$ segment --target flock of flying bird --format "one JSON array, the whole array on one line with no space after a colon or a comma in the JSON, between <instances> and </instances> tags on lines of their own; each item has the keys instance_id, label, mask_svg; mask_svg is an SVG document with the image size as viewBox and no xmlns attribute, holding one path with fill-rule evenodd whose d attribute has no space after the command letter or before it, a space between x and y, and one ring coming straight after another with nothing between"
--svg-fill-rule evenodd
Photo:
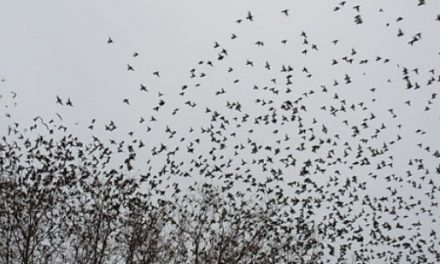
<instances>
[{"instance_id":1,"label":"flock of flying bird","mask_svg":"<svg viewBox=\"0 0 440 264\"><path fill-rule=\"evenodd\" d=\"M94 134L100 124L106 134L116 153L129 153L123 165L135 175L140 175L141 182L158 188L157 195L178 195L185 193L183 188L194 188L195 182L224 186L226 191L235 188L260 199L285 194L289 199L283 201L292 211L314 222L319 236L327 245L325 255L331 263L351 255L368 263L438 263L440 259L440 233L438 197L440 185L440 152L437 140L432 146L433 131L413 126L408 113L423 115L438 115L439 111L437 91L440 83L440 69L409 66L392 57L380 55L370 57L360 48L345 46L344 39L333 39L326 43L313 40L313 33L300 30L297 35L279 39L264 39L264 34L251 41L246 33L232 33L223 41L214 41L212 57L198 61L194 67L188 70L188 78L177 92L167 92L143 83L133 89L156 100L148 115L139 116L138 122L142 129L128 131L129 138L121 139L111 136L114 130L123 130L112 120L102 125L94 118L86 127ZM421 31L410 35L398 24L406 18L400 16L385 24L385 28L394 27L397 40L403 40L409 52L423 40ZM257 27L261 16L250 11L236 20L237 32L243 24ZM241 57L240 51L227 48L235 41L259 55L254 59ZM362 15L363 5L353 5L353 21L358 28L367 22ZM330 80L308 61L317 59L323 68L335 75ZM75 107L70 97L56 96L56 104L65 107ZM282 60L270 60L268 46L274 47L285 56ZM283 9L279 14L288 22L295 17L293 9ZM337 13L349 7L348 1L342 1L331 11ZM395 92L409 97L399 103L390 98ZM120 102L125 108L134 105L131 97L123 97ZM51 120L53 134L58 129L66 132L67 128ZM117 47L119 40L109 37L106 44L112 49ZM330 50L343 55L328 59L329 54L319 55ZM125 71L137 72L136 64L128 63ZM164 78L157 69L151 73L154 78ZM426 6L425 0L419 0L415 8ZM133 51L132 58L143 56L141 51ZM433 23L440 22L439 15L432 18ZM297 60L289 59L290 53L295 53ZM380 8L377 14L386 14L386 10ZM143 154L148 161L138 161ZM162 143L154 139L158 134Z\"/></svg>"}]
</instances>

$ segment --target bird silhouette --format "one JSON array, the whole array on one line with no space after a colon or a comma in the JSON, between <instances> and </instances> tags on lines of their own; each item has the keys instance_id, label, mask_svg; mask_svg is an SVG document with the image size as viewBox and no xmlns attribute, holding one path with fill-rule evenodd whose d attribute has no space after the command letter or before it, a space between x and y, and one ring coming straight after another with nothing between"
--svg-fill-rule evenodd
<instances>
[{"instance_id":1,"label":"bird silhouette","mask_svg":"<svg viewBox=\"0 0 440 264\"><path fill-rule=\"evenodd\" d=\"M248 11L246 19L252 22L254 21L254 17L250 11Z\"/></svg>"},{"instance_id":2,"label":"bird silhouette","mask_svg":"<svg viewBox=\"0 0 440 264\"><path fill-rule=\"evenodd\" d=\"M285 16L289 16L289 11L291 10L287 9L285 9L281 11Z\"/></svg>"}]
</instances>

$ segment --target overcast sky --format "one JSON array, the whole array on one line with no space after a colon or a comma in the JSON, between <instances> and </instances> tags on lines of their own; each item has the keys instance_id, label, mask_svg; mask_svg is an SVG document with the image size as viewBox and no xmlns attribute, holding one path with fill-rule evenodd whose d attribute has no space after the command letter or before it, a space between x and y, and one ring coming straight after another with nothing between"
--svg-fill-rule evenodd
<instances>
[{"instance_id":1,"label":"overcast sky","mask_svg":"<svg viewBox=\"0 0 440 264\"><path fill-rule=\"evenodd\" d=\"M420 67L422 71L434 68L438 65L438 41L437 37L438 23L434 22L440 3L429 0L429 4L418 8L417 1L373 1L361 6L361 14L365 23L361 25L354 24L355 11L352 7L360 1L351 1L339 12L331 12L338 1L322 1L318 4L307 1L271 1L269 5L263 1L184 1L37 1L5 1L1 4L0 29L2 36L0 47L0 74L9 81L6 87L19 93L20 105L16 117L32 117L35 113L44 114L63 111L54 102L55 95L71 98L75 105L75 111L67 111L64 115L83 122L92 117L108 117L132 120L126 116L135 112L120 104L121 98L136 96L140 82L170 94L178 90L188 76L188 71L200 61L212 57L214 40L223 44L242 60L250 58L273 61L282 58L295 58L294 64L299 69L306 65L323 77L315 83L324 82L327 73L331 74L327 59L350 53L352 46L359 51L359 57L383 56L392 59L385 78L399 78L400 70L394 66ZM310 40L320 47L319 55L304 57L297 53L302 50L299 45L280 50L276 43L283 38L289 38L297 44L301 42L297 34L302 31L307 32ZM253 25L236 25L235 20L246 16L247 10L251 10L257 19ZM411 48L407 43L417 32L423 32L423 41ZM266 41L266 50L256 49L252 43L260 39ZM287 19L280 14L280 10L290 8L291 16ZM135 64L136 72L126 72L127 63ZM163 78L156 80L151 73L159 69ZM399 27L406 33L400 40L395 36ZM109 35L114 39L114 46L105 45ZM341 39L336 49L329 42L334 39ZM240 37L233 43L229 38L233 32ZM141 55L135 59L130 56L135 50ZM396 22L400 15L404 20ZM376 80L374 75L368 81ZM379 13L381 7L385 12Z\"/></svg>"},{"instance_id":2,"label":"overcast sky","mask_svg":"<svg viewBox=\"0 0 440 264\"><path fill-rule=\"evenodd\" d=\"M166 109L155 115L168 114L181 103L197 98L200 107L222 102L213 96L214 92L231 85L231 75L226 72L227 67L236 67L233 77L251 80L241 86L252 86L260 80L267 81L277 76L264 70L264 62L269 61L277 70L284 64L291 64L295 70L295 90L297 94L324 85L331 87L334 80L342 82L345 73L359 75L359 79L346 88L336 87L329 91L353 98L353 102L366 101L370 88L377 88L376 102L369 105L385 118L391 118L384 110L394 107L399 114L399 122L408 123L407 130L420 129L435 131L439 126L439 114L433 109L428 112L422 111L436 86L417 90L406 90L402 75L403 67L420 69L419 82L422 86L428 78L430 69L437 69L439 60L438 35L439 21L435 21L440 5L438 1L428 1L428 5L418 6L417 0L397 1L369 1L367 5L357 1L348 1L337 13L332 10L341 4L337 1L273 1L269 4L265 1L73 1L2 1L0 11L0 30L2 37L0 44L0 77L7 79L1 85L2 91L16 91L18 103L13 111L15 119L25 123L37 115L53 118L58 112L68 124L76 124L77 133L91 134L86 128L95 117L101 129L112 119L125 128L114 132L123 134L137 127L140 117L148 118L155 113L151 110L157 104L159 91L167 96ZM191 86L199 82L190 79L190 69L198 67L207 75L199 89L190 89L185 98L177 96L183 85ZM227 61L206 68L197 64L201 60L215 61L218 53L213 47L215 40L230 53ZM167 116L162 124L188 122L185 113L199 126L197 117L204 118L200 111L193 112L189 110L170 120ZM341 61L342 57L350 55L352 47L357 51L356 60L369 59L369 63L362 67ZM233 101L236 96L254 100L246 88L230 90L224 101ZM311 50L305 57L301 52L306 48L300 35L302 31L306 32L310 44L316 44L320 51ZM422 139L429 144L438 147L440 139L430 132ZM64 99L71 98L74 108L56 105L56 95ZM236 23L237 18L245 20L248 10L256 17L254 23ZM422 33L422 40L411 47L408 43L416 33ZM386 65L373 62L377 56L391 60ZM247 60L254 60L256 65L251 71L244 65ZM316 95L317 107L326 102L326 97ZM148 95L138 91L141 82L149 89ZM359 13L364 21L361 25L354 24L354 18ZM303 66L313 74L312 78L303 78ZM283 16L280 10L289 9L289 17ZM262 48L253 44L260 40L266 45ZM330 66L333 58L340 62L336 67ZM135 72L127 71L127 64L134 66ZM121 102L126 98L130 99L130 107ZM409 99L413 100L410 108L403 103ZM160 71L160 79L152 75L153 71ZM112 45L106 44L109 36L115 41ZM282 39L289 39L288 45L280 45ZM405 33L401 38L397 37L399 28ZM330 43L335 39L340 40L336 46ZM352 8L360 4L360 13ZM237 34L237 39L231 40L231 34ZM139 52L139 57L132 57L133 52ZM401 148L409 148L408 144L402 144ZM410 141L420 139L405 137Z\"/></svg>"},{"instance_id":3,"label":"overcast sky","mask_svg":"<svg viewBox=\"0 0 440 264\"><path fill-rule=\"evenodd\" d=\"M435 94L439 92L440 21L435 20L440 13L440 1L428 1L419 7L419 0L355 1L304 1L208 1L204 0L172 1L128 1L114 0L74 1L60 0L24 1L0 1L0 78L5 79L0 84L2 114L0 126L3 132L11 121L30 125L35 115L57 120L78 135L89 139L91 135L122 139L131 131L147 143L148 149L143 155L148 159L150 149L162 141L171 148L179 145L180 137L197 138L187 132L192 128L198 130L209 125L211 116L204 113L207 107L230 119L249 113L251 121L238 128L233 122L224 133L229 135L236 133L236 137L227 136L230 146L248 141L250 129L256 130L252 138L263 145L278 146L276 141L288 135L294 141L288 145L295 149L301 140L296 124L257 126L252 124L256 116L274 113L266 106L261 106L256 100L271 101L279 107L284 101L300 99L299 105L308 108L300 114L306 127L315 127L315 132L325 125L332 135L338 134L341 138L337 153L343 153L345 142L354 150L363 142L352 136L354 125L361 129L364 137L371 137L379 129L379 137L370 139L368 146L380 149L385 142L391 149L387 158L372 158L372 166L356 167L352 173L362 176L380 174L379 181L369 181L368 193L383 195L390 184L383 180L388 175L404 175L409 171L408 162L416 158L424 159L424 165L429 171L426 177L439 178L434 172L440 161L432 155L440 148L440 109ZM429 204L423 193L431 187L415 191L406 185L392 185L406 195L413 194ZM292 85L286 84L286 74L280 71L283 65L293 67ZM207 153L213 146L204 140L194 155ZM423 231L430 232L432 216L413 216L412 221L420 217L427 226ZM317 158L318 154L307 151L297 157L299 161ZM378 171L376 165L382 161L394 163L394 167ZM233 102L241 102L243 110L239 112L226 107ZM340 108L345 103L347 111L332 115L330 107ZM104 130L111 120L119 127L113 133ZM222 153L239 164L230 148ZM178 133L172 140L165 130L167 126ZM256 166L252 172L258 177L267 177ZM362 129L363 118L377 117L367 122L369 127ZM218 60L219 52L224 48L227 52L225 59ZM412 88L408 88L404 72L406 67ZM254 157L246 152L240 158L251 161ZM153 110L161 100L166 104L158 111ZM93 131L88 128L93 118L97 120ZM398 137L403 139L391 147L389 143ZM253 22L246 19L249 10L253 16ZM64 105L70 97L74 107ZM188 161L190 157L183 153L180 159ZM57 103L57 95L62 99L64 106ZM364 22L355 24L356 15ZM289 9L289 17L282 13L284 9ZM279 90L278 94L271 92L270 87ZM140 90L141 84L147 88L147 92ZM186 84L185 95L179 95ZM182 149L186 149L188 143L181 143ZM224 88L225 94L215 95ZM158 121L149 122L153 115ZM12 118L6 118L5 113L12 114ZM135 71L126 70L129 64ZM356 110L348 110L354 103ZM191 68L196 77L191 79ZM114 43L107 43L110 36ZM214 48L216 41L221 47ZM160 77L153 75L158 70ZM196 103L196 108L187 104ZM256 45L260 40L264 45Z\"/></svg>"}]
</instances>

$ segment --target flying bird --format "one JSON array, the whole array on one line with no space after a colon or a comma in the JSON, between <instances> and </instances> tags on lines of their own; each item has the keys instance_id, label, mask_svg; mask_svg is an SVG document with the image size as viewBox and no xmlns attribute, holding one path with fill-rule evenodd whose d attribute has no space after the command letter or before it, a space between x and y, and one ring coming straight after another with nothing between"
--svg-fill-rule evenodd
<instances>
[{"instance_id":1,"label":"flying bird","mask_svg":"<svg viewBox=\"0 0 440 264\"><path fill-rule=\"evenodd\" d=\"M62 99L58 96L56 96L56 103L62 105L63 105Z\"/></svg>"},{"instance_id":2,"label":"flying bird","mask_svg":"<svg viewBox=\"0 0 440 264\"><path fill-rule=\"evenodd\" d=\"M250 11L248 11L246 19L252 22L254 19L254 17Z\"/></svg>"},{"instance_id":3,"label":"flying bird","mask_svg":"<svg viewBox=\"0 0 440 264\"><path fill-rule=\"evenodd\" d=\"M287 9L285 9L281 11L285 16L289 16L289 11L291 10Z\"/></svg>"}]
</instances>

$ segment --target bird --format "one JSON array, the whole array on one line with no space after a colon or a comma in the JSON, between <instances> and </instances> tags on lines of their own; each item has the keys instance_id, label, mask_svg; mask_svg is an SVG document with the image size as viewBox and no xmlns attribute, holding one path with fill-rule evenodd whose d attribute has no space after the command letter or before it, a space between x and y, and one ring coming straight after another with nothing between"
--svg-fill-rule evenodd
<instances>
[{"instance_id":1,"label":"bird","mask_svg":"<svg viewBox=\"0 0 440 264\"><path fill-rule=\"evenodd\" d=\"M148 92L148 90L146 86L142 84L140 84L140 91Z\"/></svg>"},{"instance_id":2,"label":"bird","mask_svg":"<svg viewBox=\"0 0 440 264\"><path fill-rule=\"evenodd\" d=\"M287 9L285 9L281 11L285 16L289 16L289 11L291 10Z\"/></svg>"},{"instance_id":3,"label":"bird","mask_svg":"<svg viewBox=\"0 0 440 264\"><path fill-rule=\"evenodd\" d=\"M248 11L246 19L252 22L254 21L254 17L250 11Z\"/></svg>"},{"instance_id":4,"label":"bird","mask_svg":"<svg viewBox=\"0 0 440 264\"><path fill-rule=\"evenodd\" d=\"M266 69L269 70L271 69L271 66L268 61L266 61L265 66Z\"/></svg>"},{"instance_id":5,"label":"bird","mask_svg":"<svg viewBox=\"0 0 440 264\"><path fill-rule=\"evenodd\" d=\"M56 96L56 103L62 105L63 105L62 99L58 96Z\"/></svg>"}]
</instances>

